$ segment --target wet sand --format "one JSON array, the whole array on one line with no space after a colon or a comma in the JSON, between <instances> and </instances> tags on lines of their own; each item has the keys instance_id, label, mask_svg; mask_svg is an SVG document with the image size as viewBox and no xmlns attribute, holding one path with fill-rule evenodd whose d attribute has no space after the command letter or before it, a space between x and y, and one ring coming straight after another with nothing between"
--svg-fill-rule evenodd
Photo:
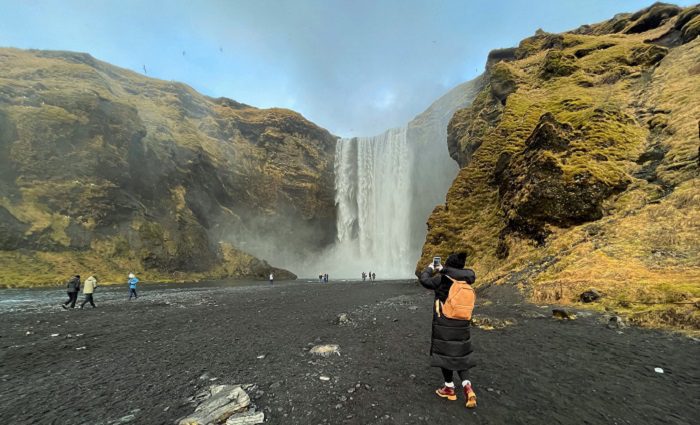
<instances>
[{"instance_id":1,"label":"wet sand","mask_svg":"<svg viewBox=\"0 0 700 425\"><path fill-rule=\"evenodd\" d=\"M64 311L58 305L66 296L61 290L36 292L39 304L3 302L0 311L0 417L12 424L171 424L194 410L186 399L210 384L256 384L249 392L257 408L265 412L267 424L417 424L426 423L523 424L700 424L697 402L700 395L700 344L693 339L662 332L639 329L607 330L601 316L581 314L576 321L558 321L551 318L551 309L528 305L509 289L493 288L481 292L477 315L514 323L500 330L472 330L478 365L470 374L480 402L477 410L466 410L462 396L455 402L440 399L432 393L442 382L439 370L428 367L432 294L413 282L339 283L325 284L296 282L229 286L140 286L140 299L128 302L124 288L97 288L95 309ZM339 344L341 355L324 358L308 354L310 346L323 343ZM337 315L347 312L352 323L343 326L336 323ZM5 301L26 292L0 292ZM655 366L665 369L663 375L654 371Z\"/></svg>"}]
</instances>

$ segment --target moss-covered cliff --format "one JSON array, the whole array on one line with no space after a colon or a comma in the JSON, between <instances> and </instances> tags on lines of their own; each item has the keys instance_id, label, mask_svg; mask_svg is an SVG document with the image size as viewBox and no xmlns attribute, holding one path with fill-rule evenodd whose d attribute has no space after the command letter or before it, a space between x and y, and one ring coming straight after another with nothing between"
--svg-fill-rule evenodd
<instances>
[{"instance_id":1,"label":"moss-covered cliff","mask_svg":"<svg viewBox=\"0 0 700 425\"><path fill-rule=\"evenodd\" d=\"M294 112L281 109L262 110L227 99L207 98L186 85L152 79L99 61L84 53L0 49L0 265L2 285L54 283L76 272L98 274L103 280L120 280L131 270L140 272L147 280L265 276L272 268L250 253L275 261L271 253L304 255L335 240L335 215L333 187L333 160L336 138ZM278 270L278 277L293 277L291 273Z\"/></svg>"},{"instance_id":2,"label":"moss-covered cliff","mask_svg":"<svg viewBox=\"0 0 700 425\"><path fill-rule=\"evenodd\" d=\"M418 267L429 262L432 256L466 249L481 282L519 284L538 302L576 302L581 292L593 287L604 294L599 305L627 313L633 321L655 325L669 325L698 329L700 325L697 303L700 298L700 180L698 170L700 101L700 41L697 32L700 7L682 9L672 5L658 4L637 13L619 15L609 21L557 35L539 31L515 48L492 51L487 67L486 84L471 106L456 112L448 127L448 144L452 155L462 168L449 191L445 204L436 207L428 222L429 231Z\"/></svg>"}]
</instances>

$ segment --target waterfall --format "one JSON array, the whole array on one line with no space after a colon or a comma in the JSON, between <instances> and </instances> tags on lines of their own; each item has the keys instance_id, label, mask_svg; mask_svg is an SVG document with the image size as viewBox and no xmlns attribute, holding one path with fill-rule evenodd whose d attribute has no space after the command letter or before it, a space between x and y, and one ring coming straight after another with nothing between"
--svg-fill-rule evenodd
<instances>
[{"instance_id":1,"label":"waterfall","mask_svg":"<svg viewBox=\"0 0 700 425\"><path fill-rule=\"evenodd\" d=\"M334 269L343 277L358 278L362 271L372 271L382 278L411 276L416 258L410 250L411 189L411 154L407 145L406 127L389 130L377 136L342 139L337 143L335 160L337 220L337 244L334 255L336 262Z\"/></svg>"}]
</instances>

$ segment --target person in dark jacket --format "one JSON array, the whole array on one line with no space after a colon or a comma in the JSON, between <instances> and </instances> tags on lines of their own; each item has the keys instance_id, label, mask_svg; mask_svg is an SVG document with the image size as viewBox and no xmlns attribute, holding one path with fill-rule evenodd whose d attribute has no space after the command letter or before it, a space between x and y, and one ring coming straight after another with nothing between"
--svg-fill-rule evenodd
<instances>
[{"instance_id":1,"label":"person in dark jacket","mask_svg":"<svg viewBox=\"0 0 700 425\"><path fill-rule=\"evenodd\" d=\"M475 365L472 356L472 346L470 336L470 321L453 319L448 318L441 314L437 314L436 307L434 302L433 313L430 358L430 365L434 367L440 367L444 378L444 385L435 391L438 396L452 400L457 400L453 378L455 370L462 382L467 407L472 408L476 406L476 397L471 383L468 378L468 370ZM421 286L434 291L436 300L443 304L448 296L452 282L450 278L460 281L464 281L471 285L475 282L476 275L472 269L464 269L466 258L466 253L458 253L449 255L444 266L431 264L425 268L420 277Z\"/></svg>"},{"instance_id":2,"label":"person in dark jacket","mask_svg":"<svg viewBox=\"0 0 700 425\"><path fill-rule=\"evenodd\" d=\"M67 305L70 304L70 308L74 308L77 301L78 295L80 288L80 276L75 274L67 283L67 293L69 298L66 302L62 304L62 308L67 309Z\"/></svg>"}]
</instances>

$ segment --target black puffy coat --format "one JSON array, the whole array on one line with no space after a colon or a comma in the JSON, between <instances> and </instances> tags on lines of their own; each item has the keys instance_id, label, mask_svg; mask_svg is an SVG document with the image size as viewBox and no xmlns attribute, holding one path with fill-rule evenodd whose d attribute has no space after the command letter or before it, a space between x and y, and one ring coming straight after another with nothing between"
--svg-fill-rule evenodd
<instances>
[{"instance_id":1,"label":"black puffy coat","mask_svg":"<svg viewBox=\"0 0 700 425\"><path fill-rule=\"evenodd\" d=\"M73 276L67 283L67 292L71 293L72 292L79 292L80 288L80 278L77 276Z\"/></svg>"},{"instance_id":2,"label":"black puffy coat","mask_svg":"<svg viewBox=\"0 0 700 425\"><path fill-rule=\"evenodd\" d=\"M471 321L452 319L437 315L433 306L433 314L430 359L431 366L444 368L450 370L467 370L475 365L472 354L472 347L470 335ZM427 267L420 276L420 283L424 287L435 291L435 298L444 303L448 295L452 282L447 276L460 281L465 281L470 284L475 283L475 274L473 270L445 267L441 272L433 276L433 271Z\"/></svg>"}]
</instances>

